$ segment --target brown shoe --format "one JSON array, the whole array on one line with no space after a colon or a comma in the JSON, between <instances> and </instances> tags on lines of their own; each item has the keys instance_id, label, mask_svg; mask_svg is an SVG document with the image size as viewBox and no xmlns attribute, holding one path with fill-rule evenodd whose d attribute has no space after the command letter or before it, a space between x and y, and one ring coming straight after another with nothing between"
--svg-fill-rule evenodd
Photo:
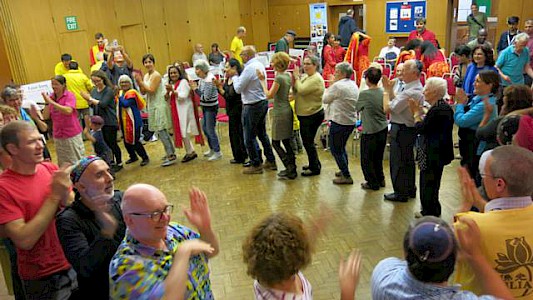
<instances>
[{"instance_id":1,"label":"brown shoe","mask_svg":"<svg viewBox=\"0 0 533 300\"><path fill-rule=\"evenodd\" d=\"M276 162L274 162L276 161L272 162L267 161L263 163L263 169L272 170L277 170Z\"/></svg>"},{"instance_id":2,"label":"brown shoe","mask_svg":"<svg viewBox=\"0 0 533 300\"><path fill-rule=\"evenodd\" d=\"M263 172L263 168L260 164L260 166L252 166L248 167L243 170L243 174L262 174Z\"/></svg>"},{"instance_id":3,"label":"brown shoe","mask_svg":"<svg viewBox=\"0 0 533 300\"><path fill-rule=\"evenodd\" d=\"M336 177L338 178L333 179L333 183L336 184L340 185L345 184L353 184L353 179L350 177L346 177L342 176L340 177Z\"/></svg>"}]
</instances>

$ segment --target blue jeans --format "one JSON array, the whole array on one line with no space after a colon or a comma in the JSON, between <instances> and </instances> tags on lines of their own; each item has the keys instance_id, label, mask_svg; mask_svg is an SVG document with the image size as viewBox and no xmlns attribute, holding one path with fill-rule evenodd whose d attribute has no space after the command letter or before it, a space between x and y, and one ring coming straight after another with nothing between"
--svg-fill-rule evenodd
<instances>
[{"instance_id":1,"label":"blue jeans","mask_svg":"<svg viewBox=\"0 0 533 300\"><path fill-rule=\"evenodd\" d=\"M245 145L252 164L254 166L258 167L261 163L260 151L258 151L257 142L255 142L256 137L259 139L263 147L264 154L269 162L275 162L275 158L266 129L266 116L268 108L268 103L265 99L253 104L245 104L243 107L243 112L242 116L244 131L244 135Z\"/></svg>"},{"instance_id":2,"label":"blue jeans","mask_svg":"<svg viewBox=\"0 0 533 300\"><path fill-rule=\"evenodd\" d=\"M329 140L330 150L341 172L344 177L350 177L350 174L348 166L348 158L346 150L346 145L349 138L355 126L356 125L342 125L331 121L330 123L329 136Z\"/></svg>"},{"instance_id":3,"label":"blue jeans","mask_svg":"<svg viewBox=\"0 0 533 300\"><path fill-rule=\"evenodd\" d=\"M218 111L218 105L213 106L202 106L203 115L202 124L202 128L207 138L208 144L211 150L215 152L220 152L220 148L219 141L216 131L216 118Z\"/></svg>"}]
</instances>

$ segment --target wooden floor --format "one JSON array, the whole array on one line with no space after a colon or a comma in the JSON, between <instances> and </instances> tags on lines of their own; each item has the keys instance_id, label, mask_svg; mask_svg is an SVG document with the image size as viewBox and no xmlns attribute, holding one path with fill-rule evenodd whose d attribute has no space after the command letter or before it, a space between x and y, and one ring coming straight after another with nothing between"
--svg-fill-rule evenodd
<instances>
[{"instance_id":1,"label":"wooden floor","mask_svg":"<svg viewBox=\"0 0 533 300\"><path fill-rule=\"evenodd\" d=\"M316 213L321 202L329 205L335 214L325 234L318 241L312 264L303 272L313 287L314 299L339 299L338 274L339 256L344 256L354 248L360 248L364 256L361 280L357 292L357 299L370 299L370 276L374 266L383 258L391 256L402 256L402 239L408 225L413 219L413 213L421 208L418 200L411 200L407 203L392 203L383 201L383 193L392 191L388 168L388 160L383 161L388 185L379 191L368 192L359 188L363 179L359 159L352 152L352 140L347 145L350 156L350 168L355 184L346 186L337 186L331 183L337 168L334 160L329 152L319 148L319 154L322 165L322 175L309 178L298 177L295 181L277 180L275 171L268 171L259 175L242 175L242 166L228 164L231 157L227 127L223 125L221 140L223 159L211 163L202 157L185 164L180 163L164 168L159 166L164 146L158 141L149 143L145 146L151 158L151 164L142 168L137 163L126 166L124 170L117 174L116 187L123 190L133 183L146 183L155 185L165 193L170 202L178 206L188 204L188 189L194 185L206 192L211 207L213 228L220 240L221 253L210 261L212 286L217 299L253 299L252 279L247 276L242 258L241 244L244 237L257 221L275 211L290 211L305 219ZM443 219L450 221L460 201L460 193L456 181L456 168L458 164L457 160L445 168L440 196L443 207ZM178 208L172 216L172 220L189 225ZM305 153L297 156L298 168L308 163ZM0 299L14 299L1 296L6 291L2 280L0 290ZM195 148L199 156L207 147ZM183 150L178 150L179 157L184 155ZM87 145L88 153L93 149Z\"/></svg>"}]
</instances>

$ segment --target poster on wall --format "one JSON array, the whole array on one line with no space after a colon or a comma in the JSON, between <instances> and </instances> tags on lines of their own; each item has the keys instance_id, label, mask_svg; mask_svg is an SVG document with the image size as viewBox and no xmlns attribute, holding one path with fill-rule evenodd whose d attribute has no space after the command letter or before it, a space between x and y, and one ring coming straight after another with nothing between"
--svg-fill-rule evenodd
<instances>
[{"instance_id":1,"label":"poster on wall","mask_svg":"<svg viewBox=\"0 0 533 300\"><path fill-rule=\"evenodd\" d=\"M327 3L314 3L309 5L310 9L310 29L311 45L315 45L318 53L322 53L321 52L323 45L323 40L325 35L328 31L327 24Z\"/></svg>"},{"instance_id":2,"label":"poster on wall","mask_svg":"<svg viewBox=\"0 0 533 300\"><path fill-rule=\"evenodd\" d=\"M417 1L388 1L386 4L386 10L385 15L386 19L385 23L386 29L386 33L410 33L411 31L416 29L415 24L416 19L422 17L426 17L426 1L419 0Z\"/></svg>"}]
</instances>

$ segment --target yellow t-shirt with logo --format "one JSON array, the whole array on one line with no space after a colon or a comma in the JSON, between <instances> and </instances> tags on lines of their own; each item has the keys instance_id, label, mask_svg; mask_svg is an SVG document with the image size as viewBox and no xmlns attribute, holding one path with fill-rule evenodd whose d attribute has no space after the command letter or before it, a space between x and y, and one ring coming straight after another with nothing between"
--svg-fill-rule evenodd
<instances>
[{"instance_id":1,"label":"yellow t-shirt with logo","mask_svg":"<svg viewBox=\"0 0 533 300\"><path fill-rule=\"evenodd\" d=\"M240 56L241 51L244 46L243 44L243 40L235 36L232 41L230 46L230 50L234 55L237 60L242 64L243 64L242 58Z\"/></svg>"},{"instance_id":2,"label":"yellow t-shirt with logo","mask_svg":"<svg viewBox=\"0 0 533 300\"><path fill-rule=\"evenodd\" d=\"M496 210L483 213L470 212L458 214L458 216L465 216L474 220L480 229L481 235L482 251L492 268L496 270L516 299L525 300L533 300L533 221L533 204L525 208L502 210ZM468 264L458 261L455 270L455 283L462 284L462 289L471 291L481 296L481 287L479 279L475 278L474 273Z\"/></svg>"}]
</instances>

